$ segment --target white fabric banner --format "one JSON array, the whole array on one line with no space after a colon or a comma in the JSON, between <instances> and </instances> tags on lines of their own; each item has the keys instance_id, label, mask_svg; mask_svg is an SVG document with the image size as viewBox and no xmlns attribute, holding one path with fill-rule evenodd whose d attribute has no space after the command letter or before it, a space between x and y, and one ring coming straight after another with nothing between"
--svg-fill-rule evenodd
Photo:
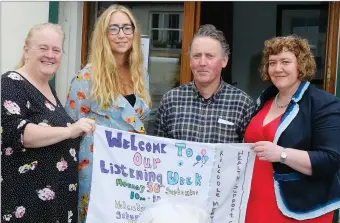
<instances>
[{"instance_id":1,"label":"white fabric banner","mask_svg":"<svg viewBox=\"0 0 340 223\"><path fill-rule=\"evenodd\" d=\"M113 129L97 125L94 135L93 165L92 184L87 219L87 223L131 223L135 221L143 210L149 205L162 198L175 197L181 200L185 199L209 212L213 223L244 223L245 213L250 190L255 154L250 148L250 144L214 144L196 143L144 135Z\"/></svg>"}]
</instances>

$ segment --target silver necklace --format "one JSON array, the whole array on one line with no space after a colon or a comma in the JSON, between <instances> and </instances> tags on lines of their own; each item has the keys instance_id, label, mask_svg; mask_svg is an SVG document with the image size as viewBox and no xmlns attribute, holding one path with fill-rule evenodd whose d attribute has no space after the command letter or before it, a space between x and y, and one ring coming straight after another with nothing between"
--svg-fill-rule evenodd
<instances>
[{"instance_id":1,"label":"silver necklace","mask_svg":"<svg viewBox=\"0 0 340 223\"><path fill-rule=\"evenodd\" d=\"M278 102L279 92L275 97L274 101L275 105L279 108L285 108L290 104L288 103L284 105L279 104Z\"/></svg>"}]
</instances>

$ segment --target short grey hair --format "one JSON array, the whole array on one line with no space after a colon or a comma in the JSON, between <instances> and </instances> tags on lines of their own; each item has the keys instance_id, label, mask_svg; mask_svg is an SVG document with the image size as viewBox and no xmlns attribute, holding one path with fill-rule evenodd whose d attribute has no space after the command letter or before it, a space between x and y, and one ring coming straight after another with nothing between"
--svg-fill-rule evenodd
<instances>
[{"instance_id":1,"label":"short grey hair","mask_svg":"<svg viewBox=\"0 0 340 223\"><path fill-rule=\"evenodd\" d=\"M209 37L216 40L220 42L222 49L222 51L226 57L230 55L230 48L228 43L225 37L223 32L217 29L216 28L214 25L210 24L206 24L201 26L200 26L199 30L196 32L193 38L190 43L189 50L189 57L191 53L192 44L194 40L198 37Z\"/></svg>"}]
</instances>

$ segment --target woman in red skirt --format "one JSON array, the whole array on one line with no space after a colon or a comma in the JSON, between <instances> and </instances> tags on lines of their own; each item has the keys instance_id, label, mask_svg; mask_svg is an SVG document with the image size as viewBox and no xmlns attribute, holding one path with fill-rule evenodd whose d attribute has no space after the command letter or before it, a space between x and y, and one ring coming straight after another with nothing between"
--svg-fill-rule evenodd
<instances>
[{"instance_id":1,"label":"woman in red skirt","mask_svg":"<svg viewBox=\"0 0 340 223\"><path fill-rule=\"evenodd\" d=\"M317 70L314 58L310 50L307 40L294 36L276 37L265 42L261 67L261 79L270 81L272 85L262 93L258 100L256 112L248 126L245 135L245 142L254 144L253 148L257 155L255 163L250 195L247 208L246 223L291 223L295 222L314 223L331 223L334 211L340 207L340 100L334 96L311 85L310 81Z\"/></svg>"}]
</instances>

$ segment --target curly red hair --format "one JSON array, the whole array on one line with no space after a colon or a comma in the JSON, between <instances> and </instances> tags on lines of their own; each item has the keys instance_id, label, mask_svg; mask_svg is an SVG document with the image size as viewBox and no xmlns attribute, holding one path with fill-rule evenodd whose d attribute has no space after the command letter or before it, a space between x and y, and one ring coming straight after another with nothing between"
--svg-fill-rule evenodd
<instances>
[{"instance_id":1,"label":"curly red hair","mask_svg":"<svg viewBox=\"0 0 340 223\"><path fill-rule=\"evenodd\" d=\"M288 51L293 53L296 56L298 65L299 77L300 81L307 80L312 80L316 72L316 63L309 46L308 40L295 35L288 35L290 36L276 37L265 41L264 45L263 54L259 70L261 75L262 80L271 80L268 73L269 57L271 55L276 55L284 51Z\"/></svg>"}]
</instances>

